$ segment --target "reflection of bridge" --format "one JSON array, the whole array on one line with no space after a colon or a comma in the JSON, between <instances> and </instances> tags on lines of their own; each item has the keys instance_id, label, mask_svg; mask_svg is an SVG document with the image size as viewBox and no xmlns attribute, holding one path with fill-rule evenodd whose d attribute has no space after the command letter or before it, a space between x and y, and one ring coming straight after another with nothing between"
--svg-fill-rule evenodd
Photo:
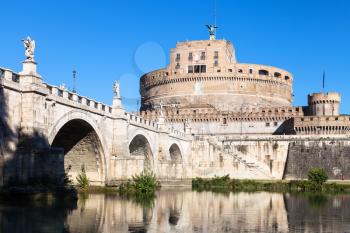
<instances>
[{"instance_id":1,"label":"reflection of bridge","mask_svg":"<svg viewBox=\"0 0 350 233\"><path fill-rule=\"evenodd\" d=\"M159 177L168 178L180 178L185 177L183 166L187 163L186 159L190 151L191 139L182 132L169 129L158 122L152 122L124 111L119 95L114 97L113 105L109 106L60 88L46 84L36 72L36 66L35 62L25 61L22 73L17 74L7 69L1 69L1 110L3 117L3 123L13 134L12 139L8 138L6 143L15 147L22 135L38 135L53 148L63 148L65 167L74 178L84 167L90 179L98 184L109 180L126 178L147 168L156 172ZM3 149L4 153L11 157L10 150ZM35 139L36 142L30 147L44 147L34 144L39 140ZM2 135L1 139L5 140L6 136Z\"/></svg>"}]
</instances>

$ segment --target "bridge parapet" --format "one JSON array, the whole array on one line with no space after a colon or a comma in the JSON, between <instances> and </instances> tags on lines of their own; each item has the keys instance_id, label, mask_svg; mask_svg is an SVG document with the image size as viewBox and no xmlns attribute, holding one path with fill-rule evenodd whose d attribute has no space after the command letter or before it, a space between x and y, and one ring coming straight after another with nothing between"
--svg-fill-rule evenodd
<instances>
[{"instance_id":1,"label":"bridge parapet","mask_svg":"<svg viewBox=\"0 0 350 233\"><path fill-rule=\"evenodd\" d=\"M186 134L184 132L177 130L173 128L170 128L169 131L170 136L178 137L183 138L187 137L186 136Z\"/></svg>"},{"instance_id":2,"label":"bridge parapet","mask_svg":"<svg viewBox=\"0 0 350 233\"><path fill-rule=\"evenodd\" d=\"M102 115L108 115L112 114L112 107L102 103L77 94L77 93L70 92L67 90L51 85L45 83L44 85L45 85L48 91L49 95L53 96L53 99L57 100L62 99L66 99L64 100L71 102L73 106L74 105L79 104L89 109L93 109L95 111L102 113Z\"/></svg>"},{"instance_id":3,"label":"bridge parapet","mask_svg":"<svg viewBox=\"0 0 350 233\"><path fill-rule=\"evenodd\" d=\"M149 120L137 115L130 113L125 112L125 117L126 115L127 120L129 123L134 125L143 127L149 129L158 131L160 128L158 123L154 121Z\"/></svg>"},{"instance_id":4,"label":"bridge parapet","mask_svg":"<svg viewBox=\"0 0 350 233\"><path fill-rule=\"evenodd\" d=\"M0 67L0 79L3 79L14 82L19 83L19 74L11 70L4 68Z\"/></svg>"}]
</instances>

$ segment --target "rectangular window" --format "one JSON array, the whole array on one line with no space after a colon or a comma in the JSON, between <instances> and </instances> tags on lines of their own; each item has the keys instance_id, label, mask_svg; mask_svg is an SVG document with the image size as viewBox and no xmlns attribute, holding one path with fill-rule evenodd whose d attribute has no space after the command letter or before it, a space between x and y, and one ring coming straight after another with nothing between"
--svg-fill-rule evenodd
<instances>
[{"instance_id":1,"label":"rectangular window","mask_svg":"<svg viewBox=\"0 0 350 233\"><path fill-rule=\"evenodd\" d=\"M214 66L218 66L218 60L215 60L214 62Z\"/></svg>"},{"instance_id":2,"label":"rectangular window","mask_svg":"<svg viewBox=\"0 0 350 233\"><path fill-rule=\"evenodd\" d=\"M195 65L193 66L188 66L188 73L206 73L206 65Z\"/></svg>"},{"instance_id":3,"label":"rectangular window","mask_svg":"<svg viewBox=\"0 0 350 233\"><path fill-rule=\"evenodd\" d=\"M180 54L178 52L176 55L176 61L180 61Z\"/></svg>"},{"instance_id":4,"label":"rectangular window","mask_svg":"<svg viewBox=\"0 0 350 233\"><path fill-rule=\"evenodd\" d=\"M205 52L202 52L201 55L201 60L205 60Z\"/></svg>"},{"instance_id":5,"label":"rectangular window","mask_svg":"<svg viewBox=\"0 0 350 233\"><path fill-rule=\"evenodd\" d=\"M190 52L188 58L189 61L192 61L193 60L193 56L192 52Z\"/></svg>"},{"instance_id":6,"label":"rectangular window","mask_svg":"<svg viewBox=\"0 0 350 233\"><path fill-rule=\"evenodd\" d=\"M278 126L278 122L274 122L274 126Z\"/></svg>"},{"instance_id":7,"label":"rectangular window","mask_svg":"<svg viewBox=\"0 0 350 233\"><path fill-rule=\"evenodd\" d=\"M270 125L270 123L268 122L266 122L266 127L269 127Z\"/></svg>"},{"instance_id":8,"label":"rectangular window","mask_svg":"<svg viewBox=\"0 0 350 233\"><path fill-rule=\"evenodd\" d=\"M180 64L178 62L175 67L177 69L181 68L180 67Z\"/></svg>"},{"instance_id":9,"label":"rectangular window","mask_svg":"<svg viewBox=\"0 0 350 233\"><path fill-rule=\"evenodd\" d=\"M194 68L194 73L200 73L200 66L199 65L195 65Z\"/></svg>"},{"instance_id":10,"label":"rectangular window","mask_svg":"<svg viewBox=\"0 0 350 233\"><path fill-rule=\"evenodd\" d=\"M214 51L214 59L218 59L218 51Z\"/></svg>"}]
</instances>

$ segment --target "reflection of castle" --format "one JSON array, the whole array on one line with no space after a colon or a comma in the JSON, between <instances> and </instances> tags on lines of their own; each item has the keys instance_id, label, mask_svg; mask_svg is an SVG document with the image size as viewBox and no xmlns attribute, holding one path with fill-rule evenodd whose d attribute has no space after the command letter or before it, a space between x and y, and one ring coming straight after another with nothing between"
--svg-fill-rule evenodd
<instances>
[{"instance_id":1,"label":"reflection of castle","mask_svg":"<svg viewBox=\"0 0 350 233\"><path fill-rule=\"evenodd\" d=\"M182 129L186 120L191 122L192 133L209 134L325 134L348 134L350 130L350 122L349 117L339 115L340 94L334 92L325 94L319 93L309 95L309 105L304 107L292 107L293 87L293 79L292 74L282 69L270 66L251 64L242 64L237 62L232 42L211 38L211 40L190 41L177 43L176 48L171 50L170 65L166 68L147 73L140 78L140 90L142 98L142 115L150 119L158 119L159 111L156 106L165 105L164 114L167 122L178 128Z\"/></svg>"}]
</instances>

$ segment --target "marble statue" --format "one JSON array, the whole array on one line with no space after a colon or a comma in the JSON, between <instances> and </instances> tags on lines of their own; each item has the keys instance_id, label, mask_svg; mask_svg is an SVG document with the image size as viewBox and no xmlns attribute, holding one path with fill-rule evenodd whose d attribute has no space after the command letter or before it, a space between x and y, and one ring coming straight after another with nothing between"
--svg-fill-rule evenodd
<instances>
[{"instance_id":1,"label":"marble statue","mask_svg":"<svg viewBox=\"0 0 350 233\"><path fill-rule=\"evenodd\" d=\"M113 91L116 97L120 97L120 92L119 81L117 80L114 82Z\"/></svg>"},{"instance_id":2,"label":"marble statue","mask_svg":"<svg viewBox=\"0 0 350 233\"><path fill-rule=\"evenodd\" d=\"M33 40L28 36L27 38L22 40L23 43L25 48L25 52L26 60L29 61L34 61L34 55L35 45L35 41Z\"/></svg>"}]
</instances>

